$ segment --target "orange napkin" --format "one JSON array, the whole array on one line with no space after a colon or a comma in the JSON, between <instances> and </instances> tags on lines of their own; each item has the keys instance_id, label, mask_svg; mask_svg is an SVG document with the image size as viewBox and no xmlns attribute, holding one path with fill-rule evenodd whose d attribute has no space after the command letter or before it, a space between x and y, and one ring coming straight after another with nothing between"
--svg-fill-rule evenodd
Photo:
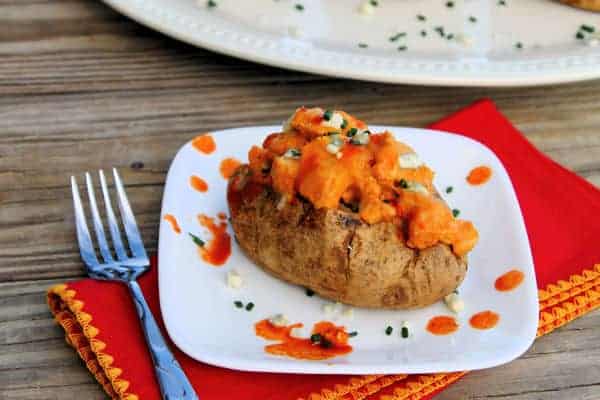
<instances>
[{"instance_id":1,"label":"orange napkin","mask_svg":"<svg viewBox=\"0 0 600 400\"><path fill-rule=\"evenodd\" d=\"M533 253L539 290L540 309L538 335L543 335L600 305L600 247L596 244L600 233L600 191L587 182L555 163L533 147L488 100L483 100L433 125L435 129L457 133L482 142L494 151L504 164L513 182L524 215ZM84 279L53 287L48 292L48 303L57 321L65 330L67 342L71 344L107 393L114 399L158 400L160 397L151 362L130 296L126 288L119 284ZM204 364L193 360L174 348L175 354L194 386L201 400L225 399L232 400L284 400L301 398L315 400L375 399L390 400L430 398L466 373L416 375L381 375L359 376L275 374L233 371ZM158 301L156 263L154 257L152 269L139 280L145 296L157 320L162 323Z\"/></svg>"}]
</instances>

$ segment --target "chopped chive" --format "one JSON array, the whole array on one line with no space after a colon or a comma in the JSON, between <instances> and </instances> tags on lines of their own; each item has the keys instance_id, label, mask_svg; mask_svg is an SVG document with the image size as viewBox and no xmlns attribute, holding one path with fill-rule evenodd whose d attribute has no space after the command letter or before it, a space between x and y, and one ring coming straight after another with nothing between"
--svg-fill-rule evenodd
<instances>
[{"instance_id":1,"label":"chopped chive","mask_svg":"<svg viewBox=\"0 0 600 400\"><path fill-rule=\"evenodd\" d=\"M249 302L246 306L246 308L245 306L246 311L250 311L254 308L254 304L253 302Z\"/></svg>"},{"instance_id":2,"label":"chopped chive","mask_svg":"<svg viewBox=\"0 0 600 400\"><path fill-rule=\"evenodd\" d=\"M433 29L437 32L438 32L441 37L444 37L445 35L445 31L443 26L438 26Z\"/></svg>"},{"instance_id":3,"label":"chopped chive","mask_svg":"<svg viewBox=\"0 0 600 400\"><path fill-rule=\"evenodd\" d=\"M393 328L391 326L387 326L387 328L385 330L385 334L389 336L393 332Z\"/></svg>"},{"instance_id":4,"label":"chopped chive","mask_svg":"<svg viewBox=\"0 0 600 400\"><path fill-rule=\"evenodd\" d=\"M394 35L389 38L389 41L394 42L407 35L406 32L400 32Z\"/></svg>"},{"instance_id":5,"label":"chopped chive","mask_svg":"<svg viewBox=\"0 0 600 400\"><path fill-rule=\"evenodd\" d=\"M402 180L401 178L397 184L400 188L407 189L408 187L408 183L403 177Z\"/></svg>"},{"instance_id":6,"label":"chopped chive","mask_svg":"<svg viewBox=\"0 0 600 400\"><path fill-rule=\"evenodd\" d=\"M418 20L421 21L426 21L426 17L424 15L420 14L418 14L417 17Z\"/></svg>"},{"instance_id":7,"label":"chopped chive","mask_svg":"<svg viewBox=\"0 0 600 400\"><path fill-rule=\"evenodd\" d=\"M332 117L333 113L331 110L326 110L323 115L323 119L326 121L330 121Z\"/></svg>"},{"instance_id":8,"label":"chopped chive","mask_svg":"<svg viewBox=\"0 0 600 400\"><path fill-rule=\"evenodd\" d=\"M368 44L364 43L358 43L358 47L361 48L367 48L368 46Z\"/></svg>"},{"instance_id":9,"label":"chopped chive","mask_svg":"<svg viewBox=\"0 0 600 400\"><path fill-rule=\"evenodd\" d=\"M453 188L452 186L448 186L445 191L447 194L448 192L448 194L453 192Z\"/></svg>"},{"instance_id":10,"label":"chopped chive","mask_svg":"<svg viewBox=\"0 0 600 400\"><path fill-rule=\"evenodd\" d=\"M458 217L459 213L460 215L460 210L456 209L454 209L453 208L452 213L455 218Z\"/></svg>"},{"instance_id":11,"label":"chopped chive","mask_svg":"<svg viewBox=\"0 0 600 400\"><path fill-rule=\"evenodd\" d=\"M404 338L408 338L409 336L409 332L408 327L404 326L401 329L401 337Z\"/></svg>"},{"instance_id":12,"label":"chopped chive","mask_svg":"<svg viewBox=\"0 0 600 400\"><path fill-rule=\"evenodd\" d=\"M234 301L234 304L236 308L242 308L243 306L243 302L242 302L238 300L239 301Z\"/></svg>"},{"instance_id":13,"label":"chopped chive","mask_svg":"<svg viewBox=\"0 0 600 400\"><path fill-rule=\"evenodd\" d=\"M341 129L345 129L348 125L348 121L345 119L343 119L343 121L340 127Z\"/></svg>"},{"instance_id":14,"label":"chopped chive","mask_svg":"<svg viewBox=\"0 0 600 400\"><path fill-rule=\"evenodd\" d=\"M524 48L523 47L523 44L521 42L517 42L515 45L515 48L520 49Z\"/></svg>"},{"instance_id":15,"label":"chopped chive","mask_svg":"<svg viewBox=\"0 0 600 400\"><path fill-rule=\"evenodd\" d=\"M396 49L399 51L405 51L407 50L407 46L405 45L401 46Z\"/></svg>"},{"instance_id":16,"label":"chopped chive","mask_svg":"<svg viewBox=\"0 0 600 400\"><path fill-rule=\"evenodd\" d=\"M497 4L501 6L507 6L507 2L504 0L499 0Z\"/></svg>"},{"instance_id":17,"label":"chopped chive","mask_svg":"<svg viewBox=\"0 0 600 400\"><path fill-rule=\"evenodd\" d=\"M580 28L582 30L586 32L591 33L595 32L595 28L594 27L590 25L582 24Z\"/></svg>"},{"instance_id":18,"label":"chopped chive","mask_svg":"<svg viewBox=\"0 0 600 400\"><path fill-rule=\"evenodd\" d=\"M349 137L351 137L357 134L358 130L358 129L353 127L348 130L347 135Z\"/></svg>"},{"instance_id":19,"label":"chopped chive","mask_svg":"<svg viewBox=\"0 0 600 400\"><path fill-rule=\"evenodd\" d=\"M197 236L193 234L188 232L189 236L191 237L193 242L197 245L201 247L203 247L205 243L204 241Z\"/></svg>"},{"instance_id":20,"label":"chopped chive","mask_svg":"<svg viewBox=\"0 0 600 400\"><path fill-rule=\"evenodd\" d=\"M469 18L468 18L470 22L475 23L477 22L477 18L473 16L469 16Z\"/></svg>"},{"instance_id":21,"label":"chopped chive","mask_svg":"<svg viewBox=\"0 0 600 400\"><path fill-rule=\"evenodd\" d=\"M298 4L294 4L296 5L294 6L297 11L302 11L304 10L304 6L302 4L296 3Z\"/></svg>"},{"instance_id":22,"label":"chopped chive","mask_svg":"<svg viewBox=\"0 0 600 400\"><path fill-rule=\"evenodd\" d=\"M320 334L316 333L314 335L313 333L310 337L311 342L314 344L320 343L322 339L322 336Z\"/></svg>"},{"instance_id":23,"label":"chopped chive","mask_svg":"<svg viewBox=\"0 0 600 400\"><path fill-rule=\"evenodd\" d=\"M446 38L448 40L452 40L454 38L454 34L451 33L447 35Z\"/></svg>"},{"instance_id":24,"label":"chopped chive","mask_svg":"<svg viewBox=\"0 0 600 400\"><path fill-rule=\"evenodd\" d=\"M370 4L375 7L377 7L379 4L378 0L370 0Z\"/></svg>"},{"instance_id":25,"label":"chopped chive","mask_svg":"<svg viewBox=\"0 0 600 400\"><path fill-rule=\"evenodd\" d=\"M310 297L314 296L315 292L311 289L310 288L306 288L305 291L306 296Z\"/></svg>"},{"instance_id":26,"label":"chopped chive","mask_svg":"<svg viewBox=\"0 0 600 400\"><path fill-rule=\"evenodd\" d=\"M454 2L452 1L447 1L446 3L446 7L450 8L454 7Z\"/></svg>"},{"instance_id":27,"label":"chopped chive","mask_svg":"<svg viewBox=\"0 0 600 400\"><path fill-rule=\"evenodd\" d=\"M355 337L359 334L358 333L357 331L353 331L348 333L348 337Z\"/></svg>"},{"instance_id":28,"label":"chopped chive","mask_svg":"<svg viewBox=\"0 0 600 400\"><path fill-rule=\"evenodd\" d=\"M208 0L206 4L208 8L213 8L217 6L217 4L215 0Z\"/></svg>"},{"instance_id":29,"label":"chopped chive","mask_svg":"<svg viewBox=\"0 0 600 400\"><path fill-rule=\"evenodd\" d=\"M577 31L576 38L580 40L585 38L584 34L580 31L578 33Z\"/></svg>"}]
</instances>

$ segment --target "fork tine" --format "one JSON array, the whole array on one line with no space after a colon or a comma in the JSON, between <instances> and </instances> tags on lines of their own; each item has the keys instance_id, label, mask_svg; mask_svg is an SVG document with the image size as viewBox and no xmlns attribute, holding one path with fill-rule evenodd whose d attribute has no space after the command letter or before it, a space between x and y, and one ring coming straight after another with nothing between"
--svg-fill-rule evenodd
<instances>
[{"instance_id":1,"label":"fork tine","mask_svg":"<svg viewBox=\"0 0 600 400\"><path fill-rule=\"evenodd\" d=\"M120 261L127 259L127 254L122 241L120 231L112 206L106 181L103 170L99 170L99 174L100 180L104 203L108 220L108 225L112 240L115 250L117 257Z\"/></svg>"},{"instance_id":2,"label":"fork tine","mask_svg":"<svg viewBox=\"0 0 600 400\"><path fill-rule=\"evenodd\" d=\"M81 256L87 266L97 266L98 262L87 224L76 180L74 176L71 176L71 187L75 213L76 231Z\"/></svg>"},{"instance_id":3,"label":"fork tine","mask_svg":"<svg viewBox=\"0 0 600 400\"><path fill-rule=\"evenodd\" d=\"M130 248L134 256L139 257L147 257L147 256L137 225L134 215L132 211L119 175L115 167L113 170L113 174L119 202L119 207L121 216L123 219L123 223Z\"/></svg>"},{"instance_id":4,"label":"fork tine","mask_svg":"<svg viewBox=\"0 0 600 400\"><path fill-rule=\"evenodd\" d=\"M98 242L100 251L105 263L109 263L114 261L107 242L104 229L99 213L96 201L93 185L92 179L89 173L86 171L85 177L90 207L94 228Z\"/></svg>"}]
</instances>

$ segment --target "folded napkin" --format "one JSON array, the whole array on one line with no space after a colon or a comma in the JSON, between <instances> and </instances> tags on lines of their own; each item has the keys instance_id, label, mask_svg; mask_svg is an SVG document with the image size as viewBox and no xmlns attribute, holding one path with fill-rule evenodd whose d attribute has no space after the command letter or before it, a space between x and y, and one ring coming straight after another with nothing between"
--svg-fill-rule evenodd
<instances>
[{"instance_id":1,"label":"folded napkin","mask_svg":"<svg viewBox=\"0 0 600 400\"><path fill-rule=\"evenodd\" d=\"M512 180L524 215L533 253L539 290L540 311L538 335L543 335L600 305L600 248L597 241L600 236L600 191L540 153L499 112L491 101L483 100L431 126L436 129L457 133L478 140L493 150L502 161ZM57 321L65 330L67 342L72 345L109 396L115 399L139 400L156 400L160 397L151 362L129 293L123 285L84 279L52 287L48 292L48 303ZM466 373L415 375L380 375L358 376L278 374L243 372L214 367L192 360L173 346L176 356L202 400L224 399L233 400L271 400L306 399L315 400L376 399L389 400L430 398ZM140 283L151 309L158 321L162 323L158 300L156 263L154 258L151 270L141 278Z\"/></svg>"}]
</instances>

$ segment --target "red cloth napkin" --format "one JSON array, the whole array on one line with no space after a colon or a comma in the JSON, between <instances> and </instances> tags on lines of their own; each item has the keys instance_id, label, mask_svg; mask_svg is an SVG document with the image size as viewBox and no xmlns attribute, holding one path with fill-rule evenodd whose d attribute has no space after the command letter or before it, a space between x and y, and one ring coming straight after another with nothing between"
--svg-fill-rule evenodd
<instances>
[{"instance_id":1,"label":"red cloth napkin","mask_svg":"<svg viewBox=\"0 0 600 400\"><path fill-rule=\"evenodd\" d=\"M552 161L533 147L488 100L483 100L431 126L436 129L462 134L484 143L496 153L508 171L515 187L524 216L534 256L540 299L540 322L538 334L543 334L600 305L600 263L600 248L597 241L600 236L600 192L590 184ZM151 362L129 293L122 285L85 279L53 287L48 294L49 305L57 320L65 329L67 341L72 344L110 396L117 399L156 400L160 397ZM196 362L174 348L177 357L202 400L224 399L233 400L344 399L422 399L431 397L465 373L419 375L363 376L271 374L233 371ZM141 287L154 314L161 323L158 299L156 267L153 263L153 268L141 278Z\"/></svg>"}]
</instances>

